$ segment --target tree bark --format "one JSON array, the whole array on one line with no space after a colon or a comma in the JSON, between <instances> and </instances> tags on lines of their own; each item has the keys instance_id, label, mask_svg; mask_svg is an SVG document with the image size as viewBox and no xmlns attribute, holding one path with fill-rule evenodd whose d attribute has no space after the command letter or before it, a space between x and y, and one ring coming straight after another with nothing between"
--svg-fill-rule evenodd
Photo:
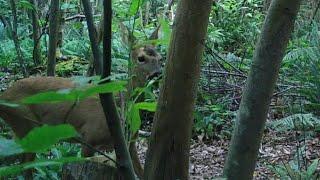
<instances>
[{"instance_id":1,"label":"tree bark","mask_svg":"<svg viewBox=\"0 0 320 180\"><path fill-rule=\"evenodd\" d=\"M176 18L174 24L168 56L168 61L166 65L166 72L159 99L151 137L145 165L145 179L188 179L189 175L189 153L191 133L193 122L193 114L197 89L197 84L199 79L200 65L208 23L209 15L212 4L212 0L203 0L199 1L191 0L180 0L178 5Z\"/></svg>"},{"instance_id":2,"label":"tree bark","mask_svg":"<svg viewBox=\"0 0 320 180\"><path fill-rule=\"evenodd\" d=\"M101 75L101 70L102 72L101 65L101 53L99 47L99 45L97 39L97 31L95 26L94 23L92 12L92 9L89 0L82 0L83 8L84 6L84 11L86 18L89 34L89 35L91 46L93 57L93 64L96 74Z\"/></svg>"},{"instance_id":3,"label":"tree bark","mask_svg":"<svg viewBox=\"0 0 320 180\"><path fill-rule=\"evenodd\" d=\"M65 21L66 10L64 9L60 9L59 12L58 28L57 33L58 31L57 36L57 42L56 55L56 59L61 60L65 60L68 58L62 54L61 49L63 45L63 32L65 24L66 19Z\"/></svg>"},{"instance_id":4,"label":"tree bark","mask_svg":"<svg viewBox=\"0 0 320 180\"><path fill-rule=\"evenodd\" d=\"M105 164L100 162L88 161L89 162L78 163L80 162L74 163L69 163L64 165L62 169L62 180L115 180L119 179L119 176L116 168Z\"/></svg>"},{"instance_id":5,"label":"tree bark","mask_svg":"<svg viewBox=\"0 0 320 180\"><path fill-rule=\"evenodd\" d=\"M114 146L117 160L118 164L118 170L120 174L124 179L128 180L135 179L135 174L134 174L132 162L122 130L120 118L114 101L112 93L107 93L105 94L100 94L100 98L101 102L106 118L107 123L110 133L113 138ZM111 74L111 65L112 61L111 52L111 45L112 33L111 29L112 21L112 0L104 0L104 21L103 26L104 24L103 45L103 59L104 59L103 63L102 74L101 79L108 78Z\"/></svg>"},{"instance_id":6,"label":"tree bark","mask_svg":"<svg viewBox=\"0 0 320 180\"><path fill-rule=\"evenodd\" d=\"M40 41L41 31L39 22L39 18L38 13L37 14L38 8L37 1L35 0L30 0L30 3L34 6L34 10L33 8L30 13L32 21L33 35L34 47L33 52L33 56L34 64L37 66L41 64L42 63L41 56L41 46Z\"/></svg>"},{"instance_id":7,"label":"tree bark","mask_svg":"<svg viewBox=\"0 0 320 180\"><path fill-rule=\"evenodd\" d=\"M234 130L229 152L224 169L224 176L228 179L252 179L264 127L267 116L268 109L277 79L280 66L287 45L291 34L294 28L294 24L300 4L300 0L273 0L271 4L263 27L261 36L255 51L251 68L244 91Z\"/></svg>"},{"instance_id":8,"label":"tree bark","mask_svg":"<svg viewBox=\"0 0 320 180\"><path fill-rule=\"evenodd\" d=\"M60 17L60 5L59 0L51 0L49 20L49 48L48 53L47 72L47 76L54 76L55 74L56 54L57 45L58 37L58 29Z\"/></svg>"},{"instance_id":9,"label":"tree bark","mask_svg":"<svg viewBox=\"0 0 320 180\"><path fill-rule=\"evenodd\" d=\"M25 61L23 57L23 53L22 52L18 35L18 25L17 10L15 0L10 0L10 2L13 18L12 29L11 27L12 36L14 43L17 55L17 56L20 66L22 72L24 77L27 77L28 75L28 73L25 65Z\"/></svg>"}]
</instances>

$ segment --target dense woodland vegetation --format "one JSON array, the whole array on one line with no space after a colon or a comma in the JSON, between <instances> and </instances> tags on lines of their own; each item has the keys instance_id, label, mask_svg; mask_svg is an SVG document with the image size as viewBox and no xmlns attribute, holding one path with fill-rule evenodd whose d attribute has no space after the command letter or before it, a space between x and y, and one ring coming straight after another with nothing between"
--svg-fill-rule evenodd
<instances>
[{"instance_id":1,"label":"dense woodland vegetation","mask_svg":"<svg viewBox=\"0 0 320 180\"><path fill-rule=\"evenodd\" d=\"M200 0L63 0L0 0L0 178L51 179L86 179L212 179L216 178L237 179L320 179L320 135L320 23L319 2L315 0Z\"/></svg>"}]
</instances>

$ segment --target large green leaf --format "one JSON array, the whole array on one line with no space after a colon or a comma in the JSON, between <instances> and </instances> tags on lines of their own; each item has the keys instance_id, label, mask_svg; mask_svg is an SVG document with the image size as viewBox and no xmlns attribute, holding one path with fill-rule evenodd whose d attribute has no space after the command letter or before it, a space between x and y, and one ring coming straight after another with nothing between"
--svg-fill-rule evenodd
<instances>
[{"instance_id":1,"label":"large green leaf","mask_svg":"<svg viewBox=\"0 0 320 180\"><path fill-rule=\"evenodd\" d=\"M164 19L160 19L160 23L162 31L162 36L160 37L162 44L166 45L168 46L170 42L171 35L171 31L170 26L168 21Z\"/></svg>"},{"instance_id":2,"label":"large green leaf","mask_svg":"<svg viewBox=\"0 0 320 180\"><path fill-rule=\"evenodd\" d=\"M109 93L118 92L125 89L126 82L124 81L118 81L116 82L112 82L91 86L86 88L76 89L67 89L56 91L46 92L27 97L21 100L22 103L27 104L51 103L55 103L65 101L75 101L80 100L99 93Z\"/></svg>"},{"instance_id":3,"label":"large green leaf","mask_svg":"<svg viewBox=\"0 0 320 180\"><path fill-rule=\"evenodd\" d=\"M141 119L139 109L135 106L133 106L130 114L131 118L130 127L131 132L135 133L136 132L140 129L141 123Z\"/></svg>"},{"instance_id":4,"label":"large green leaf","mask_svg":"<svg viewBox=\"0 0 320 180\"><path fill-rule=\"evenodd\" d=\"M3 167L0 168L0 177L16 175L17 174L28 169L39 167L48 166L54 166L61 165L65 163L83 161L87 159L83 158L73 157L70 157L66 158L62 158L54 160L39 160L23 164L15 165L11 166Z\"/></svg>"},{"instance_id":5,"label":"large green leaf","mask_svg":"<svg viewBox=\"0 0 320 180\"><path fill-rule=\"evenodd\" d=\"M140 102L142 103L137 103L136 102L135 107L140 110L144 110L152 112L155 112L156 111L157 103L155 102Z\"/></svg>"},{"instance_id":6,"label":"large green leaf","mask_svg":"<svg viewBox=\"0 0 320 180\"><path fill-rule=\"evenodd\" d=\"M53 103L65 101L74 101L78 99L77 91L72 91L69 89L63 89L65 90L53 91L45 92L30 96L22 99L21 102L22 103L27 104L31 104L48 103Z\"/></svg>"},{"instance_id":7,"label":"large green leaf","mask_svg":"<svg viewBox=\"0 0 320 180\"><path fill-rule=\"evenodd\" d=\"M144 110L152 112L155 112L156 110L156 102L142 102L140 103L136 103L132 105L131 104L131 108L129 108L129 120L130 128L131 132L135 133L136 132L140 129L141 123L140 110Z\"/></svg>"},{"instance_id":8,"label":"large green leaf","mask_svg":"<svg viewBox=\"0 0 320 180\"><path fill-rule=\"evenodd\" d=\"M121 91L125 89L126 82L124 81L118 81L116 82L111 82L98 85L96 85L92 87L88 88L82 93L80 93L80 99L82 99L96 94L103 93L112 93Z\"/></svg>"},{"instance_id":9,"label":"large green leaf","mask_svg":"<svg viewBox=\"0 0 320 180\"><path fill-rule=\"evenodd\" d=\"M143 0L132 0L131 4L129 8L129 14L127 15L131 16L135 15L138 11L141 5Z\"/></svg>"},{"instance_id":10,"label":"large green leaf","mask_svg":"<svg viewBox=\"0 0 320 180\"><path fill-rule=\"evenodd\" d=\"M72 137L75 137L77 134L76 130L70 125L65 124L61 124L63 125L51 126L45 125L41 127L37 127L35 128L31 131L22 139L18 141L17 141L20 145L24 152L42 152L48 149L53 145L62 140L68 139Z\"/></svg>"}]
</instances>

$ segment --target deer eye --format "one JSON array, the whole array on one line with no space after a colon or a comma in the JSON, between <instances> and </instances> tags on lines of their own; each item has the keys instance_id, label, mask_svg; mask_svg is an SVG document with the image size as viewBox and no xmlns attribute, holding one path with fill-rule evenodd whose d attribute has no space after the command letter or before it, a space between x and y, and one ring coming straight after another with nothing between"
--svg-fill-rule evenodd
<instances>
[{"instance_id":1,"label":"deer eye","mask_svg":"<svg viewBox=\"0 0 320 180\"><path fill-rule=\"evenodd\" d=\"M142 64L143 62L144 64L146 60L144 56L140 56L139 58L138 56L138 62Z\"/></svg>"}]
</instances>

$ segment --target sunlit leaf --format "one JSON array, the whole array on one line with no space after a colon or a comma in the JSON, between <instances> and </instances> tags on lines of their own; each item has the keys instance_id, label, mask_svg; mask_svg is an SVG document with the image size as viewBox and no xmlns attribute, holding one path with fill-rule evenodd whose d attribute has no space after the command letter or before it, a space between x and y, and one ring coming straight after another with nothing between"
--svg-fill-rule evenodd
<instances>
[{"instance_id":1,"label":"sunlit leaf","mask_svg":"<svg viewBox=\"0 0 320 180\"><path fill-rule=\"evenodd\" d=\"M137 109L142 110L146 110L151 112L155 112L156 111L157 103L155 102L142 102L140 103L136 103L135 106Z\"/></svg>"},{"instance_id":2,"label":"sunlit leaf","mask_svg":"<svg viewBox=\"0 0 320 180\"><path fill-rule=\"evenodd\" d=\"M66 89L57 91L45 92L41 93L31 96L25 98L21 100L22 103L27 104L51 103L54 103L68 101L75 101L79 100L101 93L109 93L118 92L125 89L126 82L124 81L118 81L114 82L106 83L103 84L90 86L86 88L72 89Z\"/></svg>"},{"instance_id":3,"label":"sunlit leaf","mask_svg":"<svg viewBox=\"0 0 320 180\"><path fill-rule=\"evenodd\" d=\"M160 38L163 44L165 45L169 45L171 36L171 31L170 26L168 21L164 19L160 19L160 23L162 32L162 36Z\"/></svg>"},{"instance_id":4,"label":"sunlit leaf","mask_svg":"<svg viewBox=\"0 0 320 180\"><path fill-rule=\"evenodd\" d=\"M135 106L134 105L131 111L133 111L129 114L131 114L130 118L131 117L130 129L132 133L133 133L137 132L140 128L141 124L141 119L139 109Z\"/></svg>"},{"instance_id":5,"label":"sunlit leaf","mask_svg":"<svg viewBox=\"0 0 320 180\"><path fill-rule=\"evenodd\" d=\"M52 126L45 125L41 127L37 127L32 130L26 136L17 142L21 145L21 146L25 152L42 152L48 149L53 145L62 140L68 139L77 135L77 132L72 125L62 124L62 125Z\"/></svg>"},{"instance_id":6,"label":"sunlit leaf","mask_svg":"<svg viewBox=\"0 0 320 180\"><path fill-rule=\"evenodd\" d=\"M129 8L129 16L132 16L136 14L140 6L142 0L132 0L131 4Z\"/></svg>"},{"instance_id":7,"label":"sunlit leaf","mask_svg":"<svg viewBox=\"0 0 320 180\"><path fill-rule=\"evenodd\" d=\"M52 103L64 101L73 101L77 100L78 94L76 94L76 92L69 90L71 89L66 89L64 90L56 91L52 91L40 93L25 98L21 100L21 103L27 104L31 104L48 103Z\"/></svg>"}]
</instances>

